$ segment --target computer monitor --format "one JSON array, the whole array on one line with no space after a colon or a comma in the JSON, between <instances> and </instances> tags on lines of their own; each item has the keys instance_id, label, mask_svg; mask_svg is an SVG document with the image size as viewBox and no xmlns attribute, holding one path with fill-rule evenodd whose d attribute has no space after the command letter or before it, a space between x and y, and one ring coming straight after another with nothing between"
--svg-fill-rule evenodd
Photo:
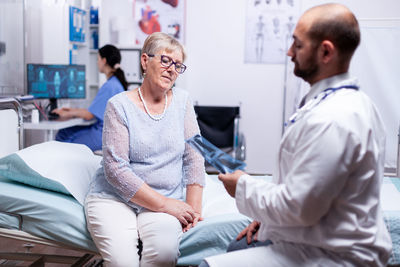
<instances>
[{"instance_id":1,"label":"computer monitor","mask_svg":"<svg viewBox=\"0 0 400 267\"><path fill-rule=\"evenodd\" d=\"M43 98L50 99L50 110L57 108L57 99L64 98L62 99L71 98L75 99L78 98L86 98L86 88L85 84L86 76L85 65L68 65L54 64L50 65L46 64L27 64L27 84L28 94L32 95L36 98Z\"/></svg>"}]
</instances>

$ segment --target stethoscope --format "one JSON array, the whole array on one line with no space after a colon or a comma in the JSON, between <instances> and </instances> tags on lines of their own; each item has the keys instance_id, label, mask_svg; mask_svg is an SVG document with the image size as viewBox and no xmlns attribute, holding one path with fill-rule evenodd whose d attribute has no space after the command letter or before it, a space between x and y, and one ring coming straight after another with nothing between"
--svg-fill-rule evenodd
<instances>
[{"instance_id":1,"label":"stethoscope","mask_svg":"<svg viewBox=\"0 0 400 267\"><path fill-rule=\"evenodd\" d=\"M323 101L330 95L335 92L342 89L349 89L358 90L359 88L358 86L354 85L343 85L343 86L331 88L328 88L323 91L319 94L313 98L313 100L307 102L302 108L298 109L296 113L295 113L289 118L288 122L285 122L284 126L286 127L294 123L300 118L304 116L304 114L318 105Z\"/></svg>"}]
</instances>

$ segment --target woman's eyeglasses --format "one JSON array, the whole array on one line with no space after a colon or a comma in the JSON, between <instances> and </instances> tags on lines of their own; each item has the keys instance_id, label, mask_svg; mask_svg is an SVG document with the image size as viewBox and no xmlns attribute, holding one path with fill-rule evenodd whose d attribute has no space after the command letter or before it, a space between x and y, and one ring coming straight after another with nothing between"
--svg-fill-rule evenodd
<instances>
[{"instance_id":1,"label":"woman's eyeglasses","mask_svg":"<svg viewBox=\"0 0 400 267\"><path fill-rule=\"evenodd\" d=\"M173 64L174 64L176 72L180 74L184 73L187 67L183 63L175 62L171 57L164 55L146 54L150 57L160 56L161 58L161 65L167 68L168 68Z\"/></svg>"}]
</instances>

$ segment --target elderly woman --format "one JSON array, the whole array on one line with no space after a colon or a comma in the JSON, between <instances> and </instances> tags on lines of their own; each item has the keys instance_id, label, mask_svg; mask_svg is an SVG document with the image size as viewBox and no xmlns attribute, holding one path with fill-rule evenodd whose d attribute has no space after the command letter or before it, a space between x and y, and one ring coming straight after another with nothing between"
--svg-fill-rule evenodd
<instances>
[{"instance_id":1,"label":"elderly woman","mask_svg":"<svg viewBox=\"0 0 400 267\"><path fill-rule=\"evenodd\" d=\"M179 253L179 243L183 232L195 226L201 218L202 193L205 173L203 159L184 142L199 131L193 107L186 91L172 87L178 76L184 72L187 67L182 63L186 57L182 45L175 39L164 33L153 33L146 40L142 49L141 64L144 79L142 85L137 89L119 94L109 100L105 113L103 139L103 167L99 169L92 183L86 200L85 207L88 228L97 247L107 266L140 266L171 266L175 266Z\"/></svg>"}]
</instances>

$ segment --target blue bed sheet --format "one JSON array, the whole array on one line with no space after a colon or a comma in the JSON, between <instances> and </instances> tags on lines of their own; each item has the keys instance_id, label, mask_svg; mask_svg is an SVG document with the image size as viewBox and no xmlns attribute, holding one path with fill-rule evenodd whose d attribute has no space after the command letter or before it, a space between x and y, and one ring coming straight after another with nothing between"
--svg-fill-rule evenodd
<instances>
[{"instance_id":1,"label":"blue bed sheet","mask_svg":"<svg viewBox=\"0 0 400 267\"><path fill-rule=\"evenodd\" d=\"M51 191L36 188L6 179L0 177L0 211L5 211L22 215L23 221L22 226L22 230L33 235L50 240L59 242L68 246L88 250L97 253L97 250L87 230L83 207L71 196ZM196 265L200 263L203 258L225 252L228 245L237 235L242 229L248 225L250 219L237 213L229 213L210 216L203 221L199 222L197 226L184 234L180 246L180 250L181 254L178 260L178 265ZM18 229L18 218L0 212L0 228Z\"/></svg>"},{"instance_id":2,"label":"blue bed sheet","mask_svg":"<svg viewBox=\"0 0 400 267\"><path fill-rule=\"evenodd\" d=\"M385 223L388 229L391 236L392 242L392 254L389 260L388 264L392 265L396 265L400 264L400 204L400 178L393 178L385 177L383 184L383 189L381 193L381 198L388 198L387 201L391 203L381 203L383 210ZM393 192L386 192L385 185L392 185L396 188L397 194L393 196ZM384 197L383 194L387 194Z\"/></svg>"},{"instance_id":3,"label":"blue bed sheet","mask_svg":"<svg viewBox=\"0 0 400 267\"><path fill-rule=\"evenodd\" d=\"M84 212L82 205L76 200L72 196L43 189L40 189L2 178L0 178L0 211L4 211L21 215L23 219L22 230L33 235L47 239L60 242L69 246L96 252L97 250L86 228L86 224ZM0 227L14 229L18 229L18 223L15 217L0 214Z\"/></svg>"},{"instance_id":4,"label":"blue bed sheet","mask_svg":"<svg viewBox=\"0 0 400 267\"><path fill-rule=\"evenodd\" d=\"M36 188L6 179L0 177L0 210L19 214L23 216L22 230L33 235L62 243L68 246L98 252L86 228L86 223L83 208L72 196ZM209 199L203 206L206 219L197 226L184 234L180 246L181 255L178 260L178 265L198 265L203 258L225 252L228 245L244 227L248 225L250 219L234 211L234 201L225 192L221 183L214 177L210 177L205 192L205 198ZM400 207L395 199L390 197L383 201L383 206L385 222L390 232L393 244L393 252L388 264L400 264ZM389 196L385 190L391 189L391 194L400 200L400 178L385 178L382 195ZM18 221L15 217L0 213L0 227L5 228L18 229Z\"/></svg>"}]
</instances>

